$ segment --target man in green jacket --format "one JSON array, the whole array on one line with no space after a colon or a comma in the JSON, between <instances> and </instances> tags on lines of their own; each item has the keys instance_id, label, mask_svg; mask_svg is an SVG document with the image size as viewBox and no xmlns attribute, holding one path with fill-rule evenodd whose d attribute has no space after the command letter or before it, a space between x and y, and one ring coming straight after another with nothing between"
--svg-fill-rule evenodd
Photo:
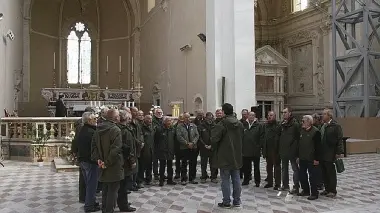
<instances>
[{"instance_id":1,"label":"man in green jacket","mask_svg":"<svg viewBox=\"0 0 380 213\"><path fill-rule=\"evenodd\" d=\"M318 197L318 192L316 178L316 168L319 164L320 156L321 138L321 134L317 128L313 126L313 117L310 115L305 115L302 119L302 129L300 132L300 138L298 150L298 158L297 160L300 168L299 175L301 184L303 191L297 195L302 196L308 196L307 200L316 200Z\"/></svg>"},{"instance_id":2,"label":"man in green jacket","mask_svg":"<svg viewBox=\"0 0 380 213\"><path fill-rule=\"evenodd\" d=\"M322 119L324 123L321 129L322 141L322 145L321 166L323 174L325 187L325 191L320 194L331 198L335 197L337 193L336 186L337 188L337 176L336 172L335 163L336 159L341 158L344 152L343 147L343 134L341 126L337 122L333 120L333 112L329 109L325 109L323 112Z\"/></svg>"},{"instance_id":3,"label":"man in green jacket","mask_svg":"<svg viewBox=\"0 0 380 213\"><path fill-rule=\"evenodd\" d=\"M233 106L226 102L222 107L225 117L212 129L211 136L211 147L213 151L213 162L215 167L220 169L221 183L223 197L223 201L217 205L223 208L231 208L231 190L230 186L231 184L230 180L232 180L233 190L233 205L237 207L241 205L241 194L240 169L243 165L242 160L242 143L244 131L243 124L238 119L233 116Z\"/></svg>"},{"instance_id":4,"label":"man in green jacket","mask_svg":"<svg viewBox=\"0 0 380 213\"><path fill-rule=\"evenodd\" d=\"M243 145L243 168L242 170L244 174L244 179L242 185L248 185L252 174L252 160L254 164L254 174L255 186L259 188L261 180L260 169L260 160L264 133L262 125L259 123L254 112L248 112L248 119L245 125L243 124L244 128Z\"/></svg>"},{"instance_id":5,"label":"man in green jacket","mask_svg":"<svg viewBox=\"0 0 380 213\"><path fill-rule=\"evenodd\" d=\"M107 119L98 126L96 131L93 137L92 146L92 153L91 158L99 164L97 165L101 168L100 183L101 181L103 186L102 193L102 206L103 212L108 213L114 212L115 205L120 185L120 181L124 179L124 161L122 153L122 137L120 128L116 125L120 119L119 115L119 111L115 109L110 109L107 113Z\"/></svg>"},{"instance_id":6,"label":"man in green jacket","mask_svg":"<svg viewBox=\"0 0 380 213\"><path fill-rule=\"evenodd\" d=\"M276 117L276 113L273 111L269 111L267 121L264 125L264 139L263 152L263 156L266 160L267 183L263 188L268 188L273 187L273 178L275 181L274 190L279 190L281 186L281 160L279 154L279 140L281 132L281 125L277 122Z\"/></svg>"},{"instance_id":7,"label":"man in green jacket","mask_svg":"<svg viewBox=\"0 0 380 213\"><path fill-rule=\"evenodd\" d=\"M188 179L191 184L199 184L195 180L196 176L197 156L198 152L197 148L197 144L199 139L199 134L196 125L190 122L190 113L184 113L184 118L183 122L178 125L176 131L176 138L179 143L179 147L181 154L182 159L181 160L182 165L181 168L181 184L186 185ZM187 177L187 166L189 163L189 172Z\"/></svg>"},{"instance_id":8,"label":"man in green jacket","mask_svg":"<svg viewBox=\"0 0 380 213\"><path fill-rule=\"evenodd\" d=\"M141 158L140 156L141 161L140 166L141 164L141 169L139 169L139 175L142 180L144 180L147 185L151 185L152 179L152 165L154 154L154 145L155 147L154 137L155 131L152 125L152 116L150 115L146 115L143 122L142 126L142 130L144 137L144 144L145 144L141 152ZM145 179L144 177L145 174Z\"/></svg>"},{"instance_id":9,"label":"man in green jacket","mask_svg":"<svg viewBox=\"0 0 380 213\"><path fill-rule=\"evenodd\" d=\"M293 181L294 185L292 191L289 192L292 194L298 194L300 185L299 184L299 168L296 162L296 158L300 133L300 126L296 119L292 116L292 108L288 107L283 110L283 115L284 119L281 125L281 133L279 145L279 153L281 158L282 164L282 181L283 185L281 190L285 191L289 191L289 160L292 166L293 174Z\"/></svg>"}]
</instances>

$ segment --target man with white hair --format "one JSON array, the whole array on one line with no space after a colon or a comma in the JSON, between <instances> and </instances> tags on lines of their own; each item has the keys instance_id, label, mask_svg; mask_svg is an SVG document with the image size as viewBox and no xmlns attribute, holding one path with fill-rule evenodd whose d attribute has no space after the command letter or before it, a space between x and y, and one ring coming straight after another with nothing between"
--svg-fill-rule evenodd
<instances>
[{"instance_id":1,"label":"man with white hair","mask_svg":"<svg viewBox=\"0 0 380 213\"><path fill-rule=\"evenodd\" d=\"M82 172L84 178L86 191L85 198L85 203L84 208L85 212L95 212L100 210L99 204L96 201L96 192L98 183L99 169L96 161L91 160L91 144L93 135L96 130L96 126L97 122L95 113L89 112L85 112L82 116L82 121L83 125L80 130L76 138L78 142L78 160L80 163L80 168Z\"/></svg>"},{"instance_id":2,"label":"man with white hair","mask_svg":"<svg viewBox=\"0 0 380 213\"><path fill-rule=\"evenodd\" d=\"M336 186L337 188L337 176L336 172L335 163L336 159L341 158L344 152L343 147L343 134L341 126L333 119L333 114L331 109L325 109L322 115L322 119L324 123L321 129L322 145L321 166L324 179L325 191L320 194L331 198L335 197L337 193Z\"/></svg>"},{"instance_id":3,"label":"man with white hair","mask_svg":"<svg viewBox=\"0 0 380 213\"><path fill-rule=\"evenodd\" d=\"M313 126L313 117L310 115L305 115L302 119L302 128L300 132L300 137L298 149L298 156L297 161L299 165L299 174L301 186L303 191L298 194L300 196L308 196L307 200L315 200L318 198L318 194L316 174L316 166L319 165L321 149L321 133L317 128Z\"/></svg>"}]
</instances>

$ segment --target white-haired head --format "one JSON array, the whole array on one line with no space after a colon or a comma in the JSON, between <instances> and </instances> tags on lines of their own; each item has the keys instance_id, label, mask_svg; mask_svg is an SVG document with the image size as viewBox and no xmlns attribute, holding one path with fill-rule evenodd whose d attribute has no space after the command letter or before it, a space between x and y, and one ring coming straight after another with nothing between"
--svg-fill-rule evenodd
<instances>
[{"instance_id":1,"label":"white-haired head","mask_svg":"<svg viewBox=\"0 0 380 213\"><path fill-rule=\"evenodd\" d=\"M131 113L125 110L120 110L119 112L120 118L120 122L123 123L128 123L132 118L132 117Z\"/></svg>"},{"instance_id":2,"label":"white-haired head","mask_svg":"<svg viewBox=\"0 0 380 213\"><path fill-rule=\"evenodd\" d=\"M96 125L96 115L92 112L84 112L82 116L82 120L83 124Z\"/></svg>"},{"instance_id":3,"label":"white-haired head","mask_svg":"<svg viewBox=\"0 0 380 213\"><path fill-rule=\"evenodd\" d=\"M302 127L304 128L308 128L312 126L313 126L313 121L314 123L312 115L304 115L302 119Z\"/></svg>"}]
</instances>

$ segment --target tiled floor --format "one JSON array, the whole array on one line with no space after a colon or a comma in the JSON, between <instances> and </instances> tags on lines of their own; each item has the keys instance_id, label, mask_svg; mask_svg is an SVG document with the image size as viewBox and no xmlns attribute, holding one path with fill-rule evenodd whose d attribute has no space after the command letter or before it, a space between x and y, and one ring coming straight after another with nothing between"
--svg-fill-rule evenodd
<instances>
[{"instance_id":1,"label":"tiled floor","mask_svg":"<svg viewBox=\"0 0 380 213\"><path fill-rule=\"evenodd\" d=\"M161 188L157 186L152 186L130 195L130 200L134 206L138 208L137 212L145 212L149 213L160 212L196 212L200 213L211 212L265 212L281 213L322 212L337 213L380 212L380 154L350 156L345 159L346 172L339 175L339 185L337 198L329 199L322 197L318 200L311 202L303 198L287 196L287 194L261 188L256 188L252 186L244 187L242 195L243 207L236 209L228 210L220 209L216 205L221 199L220 184L205 184L181 186L165 186ZM5 168L0 168L0 213L46 213L83 212L82 204L77 202L77 183L78 175L74 173L53 173L48 166L40 168L28 163L9 161L5 161ZM264 163L262 163L262 177L266 176L264 170Z\"/></svg>"}]
</instances>

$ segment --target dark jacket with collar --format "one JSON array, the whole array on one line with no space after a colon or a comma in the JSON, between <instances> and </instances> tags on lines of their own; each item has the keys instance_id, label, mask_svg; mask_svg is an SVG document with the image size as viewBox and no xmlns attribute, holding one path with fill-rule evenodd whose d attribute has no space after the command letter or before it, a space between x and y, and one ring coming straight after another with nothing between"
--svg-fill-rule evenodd
<instances>
[{"instance_id":1,"label":"dark jacket with collar","mask_svg":"<svg viewBox=\"0 0 380 213\"><path fill-rule=\"evenodd\" d=\"M142 130L142 126L141 122L135 119L133 119L131 123L127 126L130 126L132 129L135 137L136 149L136 155L139 159L140 158L142 147L143 142L144 144L144 136Z\"/></svg>"},{"instance_id":2,"label":"dark jacket with collar","mask_svg":"<svg viewBox=\"0 0 380 213\"><path fill-rule=\"evenodd\" d=\"M268 122L263 125L264 133L264 137L263 154L264 158L272 156L274 153L277 157L279 154L279 144L281 133L281 126L279 122L275 121L273 122Z\"/></svg>"},{"instance_id":3,"label":"dark jacket with collar","mask_svg":"<svg viewBox=\"0 0 380 213\"><path fill-rule=\"evenodd\" d=\"M243 124L233 116L227 116L217 124L215 126L212 130L211 135L211 144L213 153L212 160L214 167L217 168L229 170L239 170L242 166L242 145L244 130Z\"/></svg>"},{"instance_id":4,"label":"dark jacket with collar","mask_svg":"<svg viewBox=\"0 0 380 213\"><path fill-rule=\"evenodd\" d=\"M155 150L154 149L155 144L154 143L154 137L155 131L153 127L153 125L148 125L144 123L143 123L142 127L142 131L144 138L144 146L142 149L141 153L141 157L146 160L153 159Z\"/></svg>"},{"instance_id":5,"label":"dark jacket with collar","mask_svg":"<svg viewBox=\"0 0 380 213\"><path fill-rule=\"evenodd\" d=\"M118 124L118 126L121 130L122 138L122 146L124 162L124 172L125 176L129 176L133 174L137 173L137 165L133 168L131 166L137 162L136 150L136 146L135 139L132 127L128 124L124 125L125 124Z\"/></svg>"},{"instance_id":6,"label":"dark jacket with collar","mask_svg":"<svg viewBox=\"0 0 380 213\"><path fill-rule=\"evenodd\" d=\"M211 145L211 131L213 127L214 129L215 124L214 122L210 123L204 122L202 124L198 126L199 137L198 146L200 150L200 155L203 157L208 157L212 156L212 152L211 149L206 149L205 145Z\"/></svg>"},{"instance_id":7,"label":"dark jacket with collar","mask_svg":"<svg viewBox=\"0 0 380 213\"><path fill-rule=\"evenodd\" d=\"M94 134L92 144L92 155L91 157L93 161L101 160L105 163L106 169L101 169L100 182L116 182L124 179L124 160L122 150L122 134L120 129L115 123L108 121L104 121L98 126L96 131Z\"/></svg>"},{"instance_id":8,"label":"dark jacket with collar","mask_svg":"<svg viewBox=\"0 0 380 213\"><path fill-rule=\"evenodd\" d=\"M92 138L96 130L96 126L92 126L88 124L84 124L82 128L80 130L76 138L78 146L78 161L81 162L85 162L95 164L97 164L97 162L92 160L91 157L91 148Z\"/></svg>"},{"instance_id":9,"label":"dark jacket with collar","mask_svg":"<svg viewBox=\"0 0 380 213\"><path fill-rule=\"evenodd\" d=\"M169 127L161 126L156 129L155 136L154 140L156 144L156 150L157 148L156 154L156 158L160 160L173 160L174 158L175 150L174 146L175 134L175 130L173 127Z\"/></svg>"},{"instance_id":10,"label":"dark jacket with collar","mask_svg":"<svg viewBox=\"0 0 380 213\"><path fill-rule=\"evenodd\" d=\"M297 155L299 138L300 138L300 131L301 129L299 124L296 119L293 117L286 122L286 121L282 122L281 127L281 133L279 145L279 152L281 159L295 159Z\"/></svg>"},{"instance_id":11,"label":"dark jacket with collar","mask_svg":"<svg viewBox=\"0 0 380 213\"><path fill-rule=\"evenodd\" d=\"M341 126L335 121L333 120L329 123L324 124L321 128L322 140L321 139L322 144L322 148L321 160L323 161L334 162L336 159L336 155L339 155L344 153L343 146L343 132Z\"/></svg>"},{"instance_id":12,"label":"dark jacket with collar","mask_svg":"<svg viewBox=\"0 0 380 213\"><path fill-rule=\"evenodd\" d=\"M315 127L313 126L308 130L302 129L300 132L300 139L299 143L298 156L299 160L310 161L314 161L314 160L318 161L320 160L321 148L321 134L319 130Z\"/></svg>"},{"instance_id":13,"label":"dark jacket with collar","mask_svg":"<svg viewBox=\"0 0 380 213\"><path fill-rule=\"evenodd\" d=\"M246 125L242 124L244 125L243 148L243 157L261 157L261 153L264 137L264 133L262 125L256 120L252 124L250 128L248 121Z\"/></svg>"}]
</instances>

